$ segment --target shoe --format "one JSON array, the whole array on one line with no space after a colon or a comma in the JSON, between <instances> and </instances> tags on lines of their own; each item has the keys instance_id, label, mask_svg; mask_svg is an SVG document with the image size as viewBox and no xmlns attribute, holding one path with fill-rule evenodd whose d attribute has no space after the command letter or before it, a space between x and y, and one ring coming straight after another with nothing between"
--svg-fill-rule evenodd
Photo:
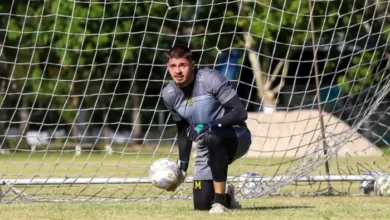
<instances>
[{"instance_id":1,"label":"shoe","mask_svg":"<svg viewBox=\"0 0 390 220\"><path fill-rule=\"evenodd\" d=\"M213 203L215 204L212 204L212 208L209 211L210 214L218 214L226 212L228 212L228 208L227 208L221 204L217 203Z\"/></svg>"},{"instance_id":2,"label":"shoe","mask_svg":"<svg viewBox=\"0 0 390 220\"><path fill-rule=\"evenodd\" d=\"M233 185L232 184L228 184L226 188L226 194L229 194L231 198L231 204L229 208L232 209L240 209L242 208L240 204L239 203L235 198L235 189Z\"/></svg>"}]
</instances>

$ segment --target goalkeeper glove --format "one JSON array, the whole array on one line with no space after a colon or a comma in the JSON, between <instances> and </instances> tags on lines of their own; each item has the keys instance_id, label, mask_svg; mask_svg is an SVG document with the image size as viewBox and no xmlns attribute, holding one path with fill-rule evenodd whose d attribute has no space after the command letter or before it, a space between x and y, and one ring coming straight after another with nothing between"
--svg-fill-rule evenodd
<instances>
[{"instance_id":1,"label":"goalkeeper glove","mask_svg":"<svg viewBox=\"0 0 390 220\"><path fill-rule=\"evenodd\" d=\"M216 127L220 127L220 125L215 121L210 121L212 122L199 124L189 126L187 129L187 135L189 139L195 142L197 142L212 128Z\"/></svg>"}]
</instances>

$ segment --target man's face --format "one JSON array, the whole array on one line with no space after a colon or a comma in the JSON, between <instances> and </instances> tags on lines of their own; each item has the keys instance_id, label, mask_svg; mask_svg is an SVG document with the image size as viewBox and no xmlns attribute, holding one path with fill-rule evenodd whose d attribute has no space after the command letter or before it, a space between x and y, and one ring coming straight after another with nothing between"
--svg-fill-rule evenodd
<instances>
[{"instance_id":1,"label":"man's face","mask_svg":"<svg viewBox=\"0 0 390 220\"><path fill-rule=\"evenodd\" d=\"M176 84L180 87L184 87L188 85L192 82L195 63L193 61L191 62L185 58L178 58L180 59L170 58L167 64L168 70L172 78Z\"/></svg>"}]
</instances>

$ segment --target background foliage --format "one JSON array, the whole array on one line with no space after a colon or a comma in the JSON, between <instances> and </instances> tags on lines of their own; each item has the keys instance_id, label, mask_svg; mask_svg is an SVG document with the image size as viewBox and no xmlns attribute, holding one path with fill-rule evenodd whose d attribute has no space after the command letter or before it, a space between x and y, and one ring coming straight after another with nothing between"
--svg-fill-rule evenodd
<instances>
[{"instance_id":1,"label":"background foliage","mask_svg":"<svg viewBox=\"0 0 390 220\"><path fill-rule=\"evenodd\" d=\"M160 91L169 78L165 69L165 53L172 46L180 43L191 47L201 67L219 68L221 56L238 49L241 58L234 64L239 66L237 73L247 68L252 76L251 67L247 62L247 49L256 51L264 79L269 79L278 62L287 60L293 64L288 71L287 84L306 83L312 85L314 77L312 58L308 61L303 59L304 51L311 51L313 46L310 25L310 12L308 1L295 0L233 1L214 0L213 5L201 0L194 6L194 1L180 0L135 2L131 1L67 1L63 0L35 1L8 0L1 3L0 9L1 71L1 104L4 121L25 131L29 129L40 130L63 127L73 134L78 128L85 131L95 126L109 125L113 129L134 129L139 133L145 132L150 126L158 122L158 112L164 109L159 97ZM387 63L389 24L385 16L388 2L358 1L313 2L314 33L323 86L337 85L347 94L358 94L366 85L379 84ZM245 45L245 37L249 33L254 40L248 49ZM251 84L249 88L255 92L261 85ZM305 76L309 80L297 82L296 78ZM240 81L244 74L238 74L236 80ZM257 97L260 104L263 97ZM328 77L335 80L324 80Z\"/></svg>"}]
</instances>

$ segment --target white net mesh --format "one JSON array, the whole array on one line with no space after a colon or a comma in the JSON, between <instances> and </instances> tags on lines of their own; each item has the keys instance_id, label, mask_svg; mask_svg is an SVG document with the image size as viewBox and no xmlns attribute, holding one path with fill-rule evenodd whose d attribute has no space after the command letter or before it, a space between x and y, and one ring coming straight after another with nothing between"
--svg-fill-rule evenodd
<instances>
[{"instance_id":1,"label":"white net mesh","mask_svg":"<svg viewBox=\"0 0 390 220\"><path fill-rule=\"evenodd\" d=\"M389 85L389 0L317 1L296 0L234 1L219 0L207 1L168 0L146 1L92 1L76 0L27 1L9 0L0 4L0 122L0 185L2 189L2 202L28 201L90 201L113 200L182 199L191 198L191 184L186 184L175 193L167 193L151 186L148 182L148 166L159 157L177 158L176 130L160 97L161 90L170 79L165 68L165 53L174 44L183 44L192 47L198 66L216 69L231 80L249 113L248 125L252 133L253 143L247 155L234 163L229 170L230 181L240 182L239 194L245 197L275 194L310 195L324 193L359 193L359 185L348 181L357 180L369 172L389 172L388 154L390 118ZM322 181L334 179L337 183ZM372 179L372 175L362 177Z\"/></svg>"}]
</instances>

